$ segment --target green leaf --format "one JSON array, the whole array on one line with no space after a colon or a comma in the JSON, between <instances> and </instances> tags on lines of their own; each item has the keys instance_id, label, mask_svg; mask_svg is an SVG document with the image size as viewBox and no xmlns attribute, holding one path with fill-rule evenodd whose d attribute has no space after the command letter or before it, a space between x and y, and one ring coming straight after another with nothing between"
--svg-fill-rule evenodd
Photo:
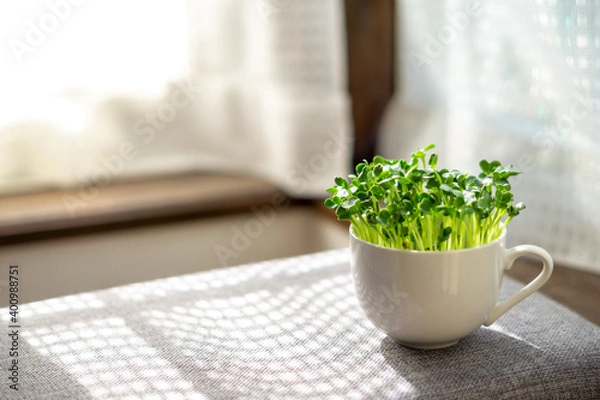
<instances>
[{"instance_id":1,"label":"green leaf","mask_svg":"<svg viewBox=\"0 0 600 400\"><path fill-rule=\"evenodd\" d=\"M424 151L422 150L418 150L412 154L412 157L418 159L424 158L426 155Z\"/></svg>"},{"instance_id":2,"label":"green leaf","mask_svg":"<svg viewBox=\"0 0 600 400\"><path fill-rule=\"evenodd\" d=\"M373 161L372 165L380 164L384 164L388 162L384 157L377 155L373 158Z\"/></svg>"},{"instance_id":3,"label":"green leaf","mask_svg":"<svg viewBox=\"0 0 600 400\"><path fill-rule=\"evenodd\" d=\"M428 165L432 168L435 168L436 164L437 166L438 159L438 155L434 153L432 154L431 154L428 161Z\"/></svg>"},{"instance_id":4,"label":"green leaf","mask_svg":"<svg viewBox=\"0 0 600 400\"><path fill-rule=\"evenodd\" d=\"M487 174L492 172L491 168L490 170L490 165L488 161L486 160L481 160L479 163L479 165L483 173Z\"/></svg>"},{"instance_id":5,"label":"green leaf","mask_svg":"<svg viewBox=\"0 0 600 400\"><path fill-rule=\"evenodd\" d=\"M477 201L477 196L476 192L472 191L466 191L463 196L464 204L468 206L472 204Z\"/></svg>"},{"instance_id":6,"label":"green leaf","mask_svg":"<svg viewBox=\"0 0 600 400\"><path fill-rule=\"evenodd\" d=\"M505 205L510 204L513 200L514 195L510 192L504 192L496 195L499 197L499 203Z\"/></svg>"},{"instance_id":7,"label":"green leaf","mask_svg":"<svg viewBox=\"0 0 600 400\"><path fill-rule=\"evenodd\" d=\"M465 199L462 197L455 197L453 203L454 208L458 209L462 207L465 203Z\"/></svg>"},{"instance_id":8,"label":"green leaf","mask_svg":"<svg viewBox=\"0 0 600 400\"><path fill-rule=\"evenodd\" d=\"M345 198L349 196L350 194L346 189L339 187L338 186L337 196L343 198Z\"/></svg>"},{"instance_id":9,"label":"green leaf","mask_svg":"<svg viewBox=\"0 0 600 400\"><path fill-rule=\"evenodd\" d=\"M377 217L377 220L383 225L387 225L389 221L391 216L389 212L386 210L384 209L380 211Z\"/></svg>"},{"instance_id":10,"label":"green leaf","mask_svg":"<svg viewBox=\"0 0 600 400\"><path fill-rule=\"evenodd\" d=\"M376 164L374 168L373 169L373 173L375 177L379 177L382 174L383 170L383 165L381 164Z\"/></svg>"},{"instance_id":11,"label":"green leaf","mask_svg":"<svg viewBox=\"0 0 600 400\"><path fill-rule=\"evenodd\" d=\"M366 166L366 163L362 162L358 164L357 164L355 168L356 173L359 175L361 175L360 174Z\"/></svg>"},{"instance_id":12,"label":"green leaf","mask_svg":"<svg viewBox=\"0 0 600 400\"><path fill-rule=\"evenodd\" d=\"M356 198L351 198L347 200L342 202L339 206L345 209L350 209L355 206L358 201L358 199Z\"/></svg>"},{"instance_id":13,"label":"green leaf","mask_svg":"<svg viewBox=\"0 0 600 400\"><path fill-rule=\"evenodd\" d=\"M382 199L385 195L385 193L383 189L379 186L374 186L371 188L371 192L375 198L380 199Z\"/></svg>"},{"instance_id":14,"label":"green leaf","mask_svg":"<svg viewBox=\"0 0 600 400\"><path fill-rule=\"evenodd\" d=\"M368 193L364 191L357 191L355 194L358 199L362 200L366 200L370 197Z\"/></svg>"},{"instance_id":15,"label":"green leaf","mask_svg":"<svg viewBox=\"0 0 600 400\"><path fill-rule=\"evenodd\" d=\"M462 192L459 190L455 189L451 187L447 184L441 184L439 188L443 191L447 193L451 194L455 196L462 196Z\"/></svg>"},{"instance_id":16,"label":"green leaf","mask_svg":"<svg viewBox=\"0 0 600 400\"><path fill-rule=\"evenodd\" d=\"M341 208L340 208L336 210L336 215L339 221L340 220L349 220L351 216L351 214L348 210Z\"/></svg>"},{"instance_id":17,"label":"green leaf","mask_svg":"<svg viewBox=\"0 0 600 400\"><path fill-rule=\"evenodd\" d=\"M368 210L365 216L365 217L367 221L370 225L376 225L377 223L377 214L372 210Z\"/></svg>"},{"instance_id":18,"label":"green leaf","mask_svg":"<svg viewBox=\"0 0 600 400\"><path fill-rule=\"evenodd\" d=\"M482 210L487 210L491 207L492 203L492 199L488 192L484 192L484 196L481 197L476 203L478 208Z\"/></svg>"},{"instance_id":19,"label":"green leaf","mask_svg":"<svg viewBox=\"0 0 600 400\"><path fill-rule=\"evenodd\" d=\"M442 243L446 241L450 236L452 232L452 228L450 227L446 227L442 229L441 229L438 236L438 243Z\"/></svg>"},{"instance_id":20,"label":"green leaf","mask_svg":"<svg viewBox=\"0 0 600 400\"><path fill-rule=\"evenodd\" d=\"M324 202L324 205L328 208L334 208L336 205L331 198L327 198Z\"/></svg>"},{"instance_id":21,"label":"green leaf","mask_svg":"<svg viewBox=\"0 0 600 400\"><path fill-rule=\"evenodd\" d=\"M431 209L431 202L429 198L423 198L419 204L419 209L425 213L428 213Z\"/></svg>"},{"instance_id":22,"label":"green leaf","mask_svg":"<svg viewBox=\"0 0 600 400\"><path fill-rule=\"evenodd\" d=\"M515 205L510 207L508 211L508 214L511 218L516 216L520 214L520 210L521 211L526 208L524 204L521 202L520 202Z\"/></svg>"},{"instance_id":23,"label":"green leaf","mask_svg":"<svg viewBox=\"0 0 600 400\"><path fill-rule=\"evenodd\" d=\"M347 183L342 177L338 176L334 178L336 185L344 187L348 184Z\"/></svg>"}]
</instances>

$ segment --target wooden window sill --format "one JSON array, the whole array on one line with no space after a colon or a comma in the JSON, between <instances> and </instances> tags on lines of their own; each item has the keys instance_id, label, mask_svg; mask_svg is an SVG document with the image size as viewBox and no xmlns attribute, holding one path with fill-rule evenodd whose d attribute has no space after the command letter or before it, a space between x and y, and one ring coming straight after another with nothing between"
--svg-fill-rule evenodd
<instances>
[{"instance_id":1,"label":"wooden window sill","mask_svg":"<svg viewBox=\"0 0 600 400\"><path fill-rule=\"evenodd\" d=\"M598 306L600 303L600 276L589 272L574 269L561 265L555 265L552 275L548 281L540 290L540 292L569 308L588 320L600 326L600 309ZM512 268L507 271L507 275L523 283L528 283L535 278L541 270L541 264L537 262L524 258L520 258L515 263Z\"/></svg>"},{"instance_id":2,"label":"wooden window sill","mask_svg":"<svg viewBox=\"0 0 600 400\"><path fill-rule=\"evenodd\" d=\"M79 188L10 196L0 197L0 244L13 243L87 231L162 221L248 209L253 205L267 204L276 196L285 196L280 191L268 183L253 178L227 175L190 174L130 182L123 182L95 190L83 191Z\"/></svg>"}]
</instances>

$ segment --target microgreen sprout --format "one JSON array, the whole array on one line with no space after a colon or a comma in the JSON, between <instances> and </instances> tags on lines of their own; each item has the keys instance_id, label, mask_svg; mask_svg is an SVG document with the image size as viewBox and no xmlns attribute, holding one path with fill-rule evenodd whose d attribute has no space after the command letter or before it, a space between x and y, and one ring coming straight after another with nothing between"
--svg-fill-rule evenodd
<instances>
[{"instance_id":1,"label":"microgreen sprout","mask_svg":"<svg viewBox=\"0 0 600 400\"><path fill-rule=\"evenodd\" d=\"M413 153L408 160L398 160L375 156L371 162L364 161L356 165L354 174L350 174L347 179L336 177L334 186L326 190L331 196L325 200L325 206L334 210L338 219L350 221L353 231L359 238L374 244L397 249L428 251L442 251L463 249L479 246L497 239L509 223L526 206L522 203L514 204L509 178L519 174L510 166L502 166L500 162L482 160L479 164L482 172L476 176L454 169L436 169L438 155L433 153L428 156L427 152L436 146L431 144Z\"/></svg>"}]
</instances>

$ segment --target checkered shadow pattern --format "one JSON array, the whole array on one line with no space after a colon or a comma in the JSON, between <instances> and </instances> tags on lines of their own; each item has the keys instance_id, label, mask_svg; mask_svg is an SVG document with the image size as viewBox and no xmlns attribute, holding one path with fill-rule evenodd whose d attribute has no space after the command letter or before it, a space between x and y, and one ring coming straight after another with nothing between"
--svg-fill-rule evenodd
<instances>
[{"instance_id":1,"label":"checkered shadow pattern","mask_svg":"<svg viewBox=\"0 0 600 400\"><path fill-rule=\"evenodd\" d=\"M302 256L204 272L23 305L20 344L20 391L16 393L3 384L0 388L1 399L255 399L474 398L592 398L600 392L600 328L541 295L535 294L519 305L490 328L482 328L447 350L419 351L402 347L371 326L358 305L350 275L347 249ZM518 289L518 284L508 279L503 286L504 294ZM2 368L10 363L5 351L0 356ZM2 309L0 315L4 321L8 310Z\"/></svg>"}]
</instances>

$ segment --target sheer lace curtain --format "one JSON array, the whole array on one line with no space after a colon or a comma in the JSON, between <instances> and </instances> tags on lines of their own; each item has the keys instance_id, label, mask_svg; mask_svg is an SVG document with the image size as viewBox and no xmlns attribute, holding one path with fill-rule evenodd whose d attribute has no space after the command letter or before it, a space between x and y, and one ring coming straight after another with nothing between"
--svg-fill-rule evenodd
<instances>
[{"instance_id":1,"label":"sheer lace curtain","mask_svg":"<svg viewBox=\"0 0 600 400\"><path fill-rule=\"evenodd\" d=\"M413 0L398 0L398 80L401 90L386 114L380 153L394 157L406 156L413 150L433 141L445 166L477 171L480 158L497 159L505 163L511 163L523 172L514 183L515 198L526 203L527 209L510 224L508 244L531 243L545 247L557 261L578 268L600 273L600 160L598 156L600 149L600 3L588 0L483 1L443 0L424 2Z\"/></svg>"},{"instance_id":2,"label":"sheer lace curtain","mask_svg":"<svg viewBox=\"0 0 600 400\"><path fill-rule=\"evenodd\" d=\"M40 1L0 3L0 32L7 43L0 51L0 194L59 187L102 187L122 178L192 171L212 171L254 175L270 181L298 197L322 196L333 175L347 173L351 146L349 101L346 89L345 44L342 1L234 0L164 0L145 2L140 0L89 2L70 0Z\"/></svg>"}]
</instances>

